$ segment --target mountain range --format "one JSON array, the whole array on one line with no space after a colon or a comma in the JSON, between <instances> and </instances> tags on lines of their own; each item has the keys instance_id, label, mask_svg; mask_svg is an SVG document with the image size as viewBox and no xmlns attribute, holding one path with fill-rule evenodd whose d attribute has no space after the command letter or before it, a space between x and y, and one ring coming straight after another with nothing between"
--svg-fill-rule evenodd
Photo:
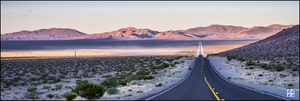
<instances>
[{"instance_id":1,"label":"mountain range","mask_svg":"<svg viewBox=\"0 0 300 101\"><path fill-rule=\"evenodd\" d=\"M24 31L2 34L1 37L1 41L7 41L30 40L66 40L89 39L106 39L129 40L151 40L155 39L178 40L233 40L256 39L263 39L276 33L282 30L294 26L292 25L282 25L276 24L270 25L266 27L258 26L250 28L240 27L242 26L220 25L216 24L205 27L200 27L192 28L185 30L172 30L160 32L158 31L147 29L137 29L133 27L122 28L118 30L109 32L90 34L83 33L78 31L74 29L64 28L57 28L43 29L32 31L28 31L22 30Z\"/></svg>"}]
</instances>

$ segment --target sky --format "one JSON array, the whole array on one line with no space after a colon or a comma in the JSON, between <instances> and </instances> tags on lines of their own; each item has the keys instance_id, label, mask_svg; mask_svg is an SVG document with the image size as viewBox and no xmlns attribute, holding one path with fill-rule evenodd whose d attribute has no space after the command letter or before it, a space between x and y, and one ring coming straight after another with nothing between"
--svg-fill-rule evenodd
<instances>
[{"instance_id":1,"label":"sky","mask_svg":"<svg viewBox=\"0 0 300 101\"><path fill-rule=\"evenodd\" d=\"M100 33L114 31L119 29L128 27L141 28L145 28L158 31L181 30L198 27L205 27L214 24L227 25L242 26L248 28L256 26L267 26L273 24L294 25L299 23L299 1L1 1L1 34L16 32L24 30L32 31L34 30L54 28L68 28L75 29L81 32L88 34Z\"/></svg>"}]
</instances>

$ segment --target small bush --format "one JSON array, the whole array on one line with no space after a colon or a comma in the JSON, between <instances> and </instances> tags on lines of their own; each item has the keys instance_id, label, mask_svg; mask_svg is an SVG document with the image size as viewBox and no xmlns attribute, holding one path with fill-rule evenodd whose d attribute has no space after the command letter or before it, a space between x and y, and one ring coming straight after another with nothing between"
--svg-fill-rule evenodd
<instances>
[{"instance_id":1,"label":"small bush","mask_svg":"<svg viewBox=\"0 0 300 101\"><path fill-rule=\"evenodd\" d=\"M251 75L251 73L247 73L247 75Z\"/></svg>"},{"instance_id":2,"label":"small bush","mask_svg":"<svg viewBox=\"0 0 300 101\"><path fill-rule=\"evenodd\" d=\"M43 86L43 89L50 89L52 87L50 86Z\"/></svg>"},{"instance_id":3,"label":"small bush","mask_svg":"<svg viewBox=\"0 0 300 101\"><path fill-rule=\"evenodd\" d=\"M56 90L61 89L62 89L63 84L62 86L62 84L58 85L55 85L56 89L55 87Z\"/></svg>"},{"instance_id":4,"label":"small bush","mask_svg":"<svg viewBox=\"0 0 300 101\"><path fill-rule=\"evenodd\" d=\"M109 95L118 93L119 90L113 87L108 89L107 89L106 93L110 94Z\"/></svg>"},{"instance_id":5,"label":"small bush","mask_svg":"<svg viewBox=\"0 0 300 101\"><path fill-rule=\"evenodd\" d=\"M151 75L143 77L144 80L150 79L154 79L155 77Z\"/></svg>"},{"instance_id":6,"label":"small bush","mask_svg":"<svg viewBox=\"0 0 300 101\"><path fill-rule=\"evenodd\" d=\"M160 87L164 84L159 83L160 84L154 86L159 87Z\"/></svg>"},{"instance_id":7,"label":"small bush","mask_svg":"<svg viewBox=\"0 0 300 101\"><path fill-rule=\"evenodd\" d=\"M72 92L74 92L78 95L84 98L89 99L100 99L104 94L106 90L102 85L98 85L97 83L89 82L87 83L83 83L75 87L75 89L72 88Z\"/></svg>"},{"instance_id":8,"label":"small bush","mask_svg":"<svg viewBox=\"0 0 300 101\"><path fill-rule=\"evenodd\" d=\"M127 83L125 80L122 80L118 82L120 83L120 84L124 86L128 84Z\"/></svg>"},{"instance_id":9,"label":"small bush","mask_svg":"<svg viewBox=\"0 0 300 101\"><path fill-rule=\"evenodd\" d=\"M143 91L137 91L137 93L143 93Z\"/></svg>"},{"instance_id":10,"label":"small bush","mask_svg":"<svg viewBox=\"0 0 300 101\"><path fill-rule=\"evenodd\" d=\"M47 97L52 98L55 96L52 94L48 94Z\"/></svg>"},{"instance_id":11,"label":"small bush","mask_svg":"<svg viewBox=\"0 0 300 101\"><path fill-rule=\"evenodd\" d=\"M253 62L250 60L246 62L247 67L248 66L253 65L256 63L254 62Z\"/></svg>"},{"instance_id":12,"label":"small bush","mask_svg":"<svg viewBox=\"0 0 300 101\"><path fill-rule=\"evenodd\" d=\"M130 88L128 91L132 91Z\"/></svg>"},{"instance_id":13,"label":"small bush","mask_svg":"<svg viewBox=\"0 0 300 101\"><path fill-rule=\"evenodd\" d=\"M280 74L280 77L283 78L287 76L288 75Z\"/></svg>"},{"instance_id":14,"label":"small bush","mask_svg":"<svg viewBox=\"0 0 300 101\"><path fill-rule=\"evenodd\" d=\"M128 96L132 96L132 94L128 94L130 95L126 95Z\"/></svg>"},{"instance_id":15,"label":"small bush","mask_svg":"<svg viewBox=\"0 0 300 101\"><path fill-rule=\"evenodd\" d=\"M229 56L228 54L227 59L229 61L231 61L233 59L237 59L236 56Z\"/></svg>"},{"instance_id":16,"label":"small bush","mask_svg":"<svg viewBox=\"0 0 300 101\"><path fill-rule=\"evenodd\" d=\"M246 60L242 58L241 58L236 59L240 61L242 62Z\"/></svg>"},{"instance_id":17,"label":"small bush","mask_svg":"<svg viewBox=\"0 0 300 101\"><path fill-rule=\"evenodd\" d=\"M273 80L269 80L269 82L273 82Z\"/></svg>"},{"instance_id":18,"label":"small bush","mask_svg":"<svg viewBox=\"0 0 300 101\"><path fill-rule=\"evenodd\" d=\"M264 75L262 74L257 75L260 76L260 77Z\"/></svg>"},{"instance_id":19,"label":"small bush","mask_svg":"<svg viewBox=\"0 0 300 101\"><path fill-rule=\"evenodd\" d=\"M283 71L285 69L282 65L278 65L275 67L276 71Z\"/></svg>"},{"instance_id":20,"label":"small bush","mask_svg":"<svg viewBox=\"0 0 300 101\"><path fill-rule=\"evenodd\" d=\"M292 67L293 72L294 71L297 71L299 69L296 67Z\"/></svg>"},{"instance_id":21,"label":"small bush","mask_svg":"<svg viewBox=\"0 0 300 101\"><path fill-rule=\"evenodd\" d=\"M71 100L76 98L78 95L75 93L66 93L64 96L65 99L69 101L71 101Z\"/></svg>"},{"instance_id":22,"label":"small bush","mask_svg":"<svg viewBox=\"0 0 300 101\"><path fill-rule=\"evenodd\" d=\"M192 68L187 69L190 70L192 70Z\"/></svg>"},{"instance_id":23,"label":"small bush","mask_svg":"<svg viewBox=\"0 0 300 101\"><path fill-rule=\"evenodd\" d=\"M231 77L226 78L229 79L231 79Z\"/></svg>"},{"instance_id":24,"label":"small bush","mask_svg":"<svg viewBox=\"0 0 300 101\"><path fill-rule=\"evenodd\" d=\"M288 86L293 86L295 84L289 83Z\"/></svg>"},{"instance_id":25,"label":"small bush","mask_svg":"<svg viewBox=\"0 0 300 101\"><path fill-rule=\"evenodd\" d=\"M133 85L135 85L139 82L135 81L131 81L132 86Z\"/></svg>"},{"instance_id":26,"label":"small bush","mask_svg":"<svg viewBox=\"0 0 300 101\"><path fill-rule=\"evenodd\" d=\"M255 67L249 67L250 71L251 70Z\"/></svg>"}]
</instances>

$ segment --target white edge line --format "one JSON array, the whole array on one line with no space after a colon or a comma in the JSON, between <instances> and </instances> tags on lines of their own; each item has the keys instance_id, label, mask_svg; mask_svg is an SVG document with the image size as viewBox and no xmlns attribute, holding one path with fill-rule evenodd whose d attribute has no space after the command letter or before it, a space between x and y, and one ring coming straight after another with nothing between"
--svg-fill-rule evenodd
<instances>
[{"instance_id":1,"label":"white edge line","mask_svg":"<svg viewBox=\"0 0 300 101\"><path fill-rule=\"evenodd\" d=\"M193 70L197 61L198 57L196 59L195 57L194 63L192 69L188 75L183 79L185 80L182 80L178 83L170 88L162 92L147 99L145 100L147 101L152 99L160 95L161 95L166 92L172 89L186 80L189 76Z\"/></svg>"},{"instance_id":2,"label":"white edge line","mask_svg":"<svg viewBox=\"0 0 300 101\"><path fill-rule=\"evenodd\" d=\"M229 83L231 83L231 84L245 88L249 90L255 91L260 93L265 94L278 98L285 100L291 100L286 98L270 93L266 92L253 88L245 86L235 83L231 81L227 81L229 80L225 79L225 77L224 77L216 70L215 69L215 68L211 63L209 60L210 59L207 59L209 62L211 66L212 68L213 66L213 70L223 79Z\"/></svg>"}]
</instances>

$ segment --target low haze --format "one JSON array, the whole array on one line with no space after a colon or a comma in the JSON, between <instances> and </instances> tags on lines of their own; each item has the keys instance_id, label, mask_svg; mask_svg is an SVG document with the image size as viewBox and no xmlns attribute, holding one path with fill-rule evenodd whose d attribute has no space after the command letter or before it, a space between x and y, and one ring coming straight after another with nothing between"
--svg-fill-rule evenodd
<instances>
[{"instance_id":1,"label":"low haze","mask_svg":"<svg viewBox=\"0 0 300 101\"><path fill-rule=\"evenodd\" d=\"M299 1L220 1L215 2L213 1L1 1L1 34L15 32L23 30L27 30L31 31L40 29L57 28L72 28L85 33L90 34L114 31L118 29L131 26L137 28L146 28L159 31L178 30L203 26L204 27L214 24L230 25L241 26L249 28L255 26L267 26L273 24L282 24L287 25L294 24L299 24Z\"/></svg>"}]
</instances>

